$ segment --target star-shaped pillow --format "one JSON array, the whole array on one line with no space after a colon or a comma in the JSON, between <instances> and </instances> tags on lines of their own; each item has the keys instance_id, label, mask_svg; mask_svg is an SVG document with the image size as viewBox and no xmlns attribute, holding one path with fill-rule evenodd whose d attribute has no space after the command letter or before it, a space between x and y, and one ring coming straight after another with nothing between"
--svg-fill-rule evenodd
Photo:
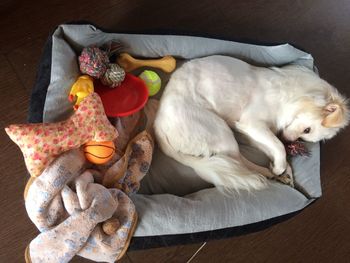
<instances>
[{"instance_id":1,"label":"star-shaped pillow","mask_svg":"<svg viewBox=\"0 0 350 263\"><path fill-rule=\"evenodd\" d=\"M82 101L77 111L67 120L62 122L54 123L24 124L19 124L11 125L5 129L10 138L19 146L23 154L27 168L30 174L35 177L39 176L46 167L60 154L68 150L79 147L89 141L112 141L118 136L118 132L110 123L105 114L101 99L96 93L92 93Z\"/></svg>"}]
</instances>

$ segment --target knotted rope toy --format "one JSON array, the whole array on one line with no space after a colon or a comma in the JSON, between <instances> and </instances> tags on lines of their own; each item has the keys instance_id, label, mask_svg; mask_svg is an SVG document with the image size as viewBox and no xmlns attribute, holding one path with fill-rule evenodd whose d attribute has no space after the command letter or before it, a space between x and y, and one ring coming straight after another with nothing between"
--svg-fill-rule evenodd
<instances>
[{"instance_id":1,"label":"knotted rope toy","mask_svg":"<svg viewBox=\"0 0 350 263\"><path fill-rule=\"evenodd\" d=\"M105 73L100 79L102 83L103 84L112 88L120 85L120 84L125 78L125 71L117 64L110 63L108 68Z\"/></svg>"},{"instance_id":2,"label":"knotted rope toy","mask_svg":"<svg viewBox=\"0 0 350 263\"><path fill-rule=\"evenodd\" d=\"M108 67L109 59L107 52L106 52L102 50L97 47L87 47L82 50L81 56L80 54L79 59L79 64L81 72L90 76L98 79L102 77L105 73Z\"/></svg>"},{"instance_id":3,"label":"knotted rope toy","mask_svg":"<svg viewBox=\"0 0 350 263\"><path fill-rule=\"evenodd\" d=\"M124 80L125 76L125 72L123 68L116 64L109 62L109 53L97 47L91 46L93 47L85 47L82 51L81 55L79 57L79 63L80 71L84 74L86 74L96 79L100 79L103 84L112 88L119 86L122 81Z\"/></svg>"},{"instance_id":4,"label":"knotted rope toy","mask_svg":"<svg viewBox=\"0 0 350 263\"><path fill-rule=\"evenodd\" d=\"M300 156L310 156L310 152L309 151L306 147L304 143L300 141L293 141L295 142L291 142L285 143L285 147L286 151L289 156L294 157L299 155Z\"/></svg>"}]
</instances>

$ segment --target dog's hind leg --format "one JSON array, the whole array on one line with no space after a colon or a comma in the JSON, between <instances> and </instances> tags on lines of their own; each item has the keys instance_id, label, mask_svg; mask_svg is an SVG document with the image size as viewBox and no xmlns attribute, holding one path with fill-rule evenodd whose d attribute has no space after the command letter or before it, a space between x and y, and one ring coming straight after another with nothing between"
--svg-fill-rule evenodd
<instances>
[{"instance_id":1,"label":"dog's hind leg","mask_svg":"<svg viewBox=\"0 0 350 263\"><path fill-rule=\"evenodd\" d=\"M242 161L247 168L253 171L257 171L258 172L267 178L270 179L274 178L276 176L270 171L271 170L267 168L256 164L247 159L242 155L240 156Z\"/></svg>"},{"instance_id":2,"label":"dog's hind leg","mask_svg":"<svg viewBox=\"0 0 350 263\"><path fill-rule=\"evenodd\" d=\"M217 186L221 186L227 189L247 189L247 190L264 188L266 184L266 178L257 172L249 170L242 161L238 145L230 128L224 120L211 111L200 108L190 105L185 106L177 103L176 108L166 104L166 109L161 109L156 118L154 127L158 142L163 152L180 162L193 168L203 179L212 183ZM174 116L174 118L169 118L169 116Z\"/></svg>"}]
</instances>

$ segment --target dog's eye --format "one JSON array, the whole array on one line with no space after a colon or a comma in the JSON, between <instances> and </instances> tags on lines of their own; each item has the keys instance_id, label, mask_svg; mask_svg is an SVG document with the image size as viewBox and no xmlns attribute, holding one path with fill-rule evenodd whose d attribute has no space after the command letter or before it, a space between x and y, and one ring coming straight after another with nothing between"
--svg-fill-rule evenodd
<instances>
[{"instance_id":1,"label":"dog's eye","mask_svg":"<svg viewBox=\"0 0 350 263\"><path fill-rule=\"evenodd\" d=\"M306 134L310 133L311 129L310 128L306 128L304 131L305 135Z\"/></svg>"}]
</instances>

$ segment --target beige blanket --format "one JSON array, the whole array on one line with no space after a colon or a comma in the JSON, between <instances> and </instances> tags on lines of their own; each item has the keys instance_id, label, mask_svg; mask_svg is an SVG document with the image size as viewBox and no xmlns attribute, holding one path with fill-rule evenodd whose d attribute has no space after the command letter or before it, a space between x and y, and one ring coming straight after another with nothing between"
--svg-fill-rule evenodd
<instances>
[{"instance_id":1,"label":"beige blanket","mask_svg":"<svg viewBox=\"0 0 350 263\"><path fill-rule=\"evenodd\" d=\"M41 232L28 246L26 252L26 262L67 262L77 255L99 262L114 262L124 255L134 231L137 220L137 214L134 205L128 196L138 191L140 181L147 172L151 162L153 149L153 143L151 135L146 131L139 133L137 131L150 127L145 127L145 116L143 112L129 117L112 121L119 133L119 137L115 141L118 150L113 159L105 165L92 166L86 162L84 155L80 149L71 150L61 155L37 178L30 180L25 190L25 204L29 217Z\"/></svg>"}]
</instances>

